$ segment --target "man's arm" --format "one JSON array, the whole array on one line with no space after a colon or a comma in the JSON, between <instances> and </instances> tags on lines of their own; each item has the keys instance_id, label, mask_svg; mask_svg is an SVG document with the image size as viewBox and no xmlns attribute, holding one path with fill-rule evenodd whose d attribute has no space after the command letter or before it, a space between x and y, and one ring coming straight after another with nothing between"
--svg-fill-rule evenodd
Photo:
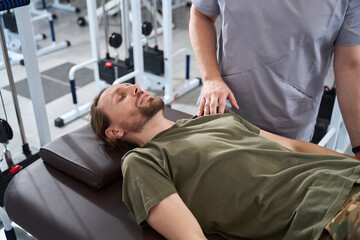
<instances>
[{"instance_id":1,"label":"man's arm","mask_svg":"<svg viewBox=\"0 0 360 240\"><path fill-rule=\"evenodd\" d=\"M336 82L338 100L341 112L353 147L360 146L360 45L350 46L346 46L335 45L334 60L334 70ZM360 151L355 156L360 159Z\"/></svg>"},{"instance_id":2,"label":"man's arm","mask_svg":"<svg viewBox=\"0 0 360 240\"><path fill-rule=\"evenodd\" d=\"M302 153L319 154L334 155L347 157L352 158L351 156L343 154L315 144L303 141L288 138L268 132L264 130L260 130L260 135L268 139L278 143L287 148L296 152ZM355 159L358 160L360 159Z\"/></svg>"},{"instance_id":3,"label":"man's arm","mask_svg":"<svg viewBox=\"0 0 360 240\"><path fill-rule=\"evenodd\" d=\"M199 68L203 81L203 86L199 108L198 112L198 116L205 115L214 114L218 112L220 113L224 113L226 100L227 98L235 109L239 107L233 94L221 77L216 55L216 41L217 43L215 23L217 16L209 16L202 13L192 4L191 10L189 27L190 39Z\"/></svg>"},{"instance_id":4,"label":"man's arm","mask_svg":"<svg viewBox=\"0 0 360 240\"><path fill-rule=\"evenodd\" d=\"M206 239L199 224L196 219L181 199L178 194L173 194L163 200L155 206L150 210L149 215L146 221L153 228L167 239L182 240L182 239L186 240L190 239L195 240Z\"/></svg>"}]
</instances>

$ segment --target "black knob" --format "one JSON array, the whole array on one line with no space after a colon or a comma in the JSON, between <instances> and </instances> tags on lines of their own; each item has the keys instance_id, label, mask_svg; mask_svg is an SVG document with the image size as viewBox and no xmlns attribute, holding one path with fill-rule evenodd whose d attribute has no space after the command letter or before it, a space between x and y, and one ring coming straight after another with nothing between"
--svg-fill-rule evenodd
<instances>
[{"instance_id":1,"label":"black knob","mask_svg":"<svg viewBox=\"0 0 360 240\"><path fill-rule=\"evenodd\" d=\"M85 18L83 17L79 17L77 20L78 25L82 27L86 26L86 22L87 23Z\"/></svg>"},{"instance_id":2,"label":"black knob","mask_svg":"<svg viewBox=\"0 0 360 240\"><path fill-rule=\"evenodd\" d=\"M122 38L121 34L117 33L112 33L109 38L109 43L111 47L115 48L119 48L121 46L122 42Z\"/></svg>"},{"instance_id":3,"label":"black knob","mask_svg":"<svg viewBox=\"0 0 360 240\"><path fill-rule=\"evenodd\" d=\"M149 36L152 31L153 27L151 23L146 21L144 23L143 21L142 28L142 34L146 36Z\"/></svg>"}]
</instances>

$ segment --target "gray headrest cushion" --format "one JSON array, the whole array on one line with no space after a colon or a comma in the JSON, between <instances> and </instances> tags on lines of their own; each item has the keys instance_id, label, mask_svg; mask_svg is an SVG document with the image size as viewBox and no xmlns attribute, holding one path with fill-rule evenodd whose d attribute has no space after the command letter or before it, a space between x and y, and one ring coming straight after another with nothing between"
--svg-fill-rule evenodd
<instances>
[{"instance_id":1,"label":"gray headrest cushion","mask_svg":"<svg viewBox=\"0 0 360 240\"><path fill-rule=\"evenodd\" d=\"M89 123L85 126L64 135L52 141L40 149L40 154L44 161L53 167L64 172L85 183L88 185L98 189L122 177L121 170L121 159L125 152L120 150L115 152L106 152L99 141L95 139L94 134ZM191 115L172 109L165 107L164 116L168 119L175 121L182 118L189 118Z\"/></svg>"},{"instance_id":2,"label":"gray headrest cushion","mask_svg":"<svg viewBox=\"0 0 360 240\"><path fill-rule=\"evenodd\" d=\"M44 146L40 149L40 154L44 161L53 167L64 172L85 183L92 187L99 189L108 184L121 177L121 159L124 153L125 152L117 152L109 153L105 151L100 142L101 141L96 140L89 124L62 136L52 141Z\"/></svg>"}]
</instances>

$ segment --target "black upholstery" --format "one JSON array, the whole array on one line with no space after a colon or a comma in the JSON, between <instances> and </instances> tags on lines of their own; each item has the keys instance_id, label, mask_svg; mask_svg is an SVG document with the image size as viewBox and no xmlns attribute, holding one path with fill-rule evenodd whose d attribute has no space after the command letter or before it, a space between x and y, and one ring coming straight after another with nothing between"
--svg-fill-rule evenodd
<instances>
[{"instance_id":1,"label":"black upholstery","mask_svg":"<svg viewBox=\"0 0 360 240\"><path fill-rule=\"evenodd\" d=\"M10 218L39 240L98 240L115 240L122 239L131 240L152 239L150 240L164 239L159 234L149 227L143 229L138 226L135 219L122 202L121 198L122 180L120 178L103 187L98 189L66 173L66 169L58 169L45 163L41 158L16 175L9 184L4 197L6 211L9 214ZM167 109L164 114L168 118L172 120L189 117L189 115L179 112L175 110ZM220 237L213 235L207 237L210 239L224 239ZM75 131L65 135L61 138L66 138L71 134L78 133Z\"/></svg>"}]
</instances>

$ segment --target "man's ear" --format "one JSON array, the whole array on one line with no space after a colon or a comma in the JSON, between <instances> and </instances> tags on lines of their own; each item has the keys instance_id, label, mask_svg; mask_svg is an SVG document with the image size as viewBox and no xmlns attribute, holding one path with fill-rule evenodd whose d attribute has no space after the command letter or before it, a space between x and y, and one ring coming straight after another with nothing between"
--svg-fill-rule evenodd
<instances>
[{"instance_id":1,"label":"man's ear","mask_svg":"<svg viewBox=\"0 0 360 240\"><path fill-rule=\"evenodd\" d=\"M122 130L123 129L110 127L105 130L106 137L107 136L109 138L114 138L118 139L122 137L124 134L125 132Z\"/></svg>"}]
</instances>

